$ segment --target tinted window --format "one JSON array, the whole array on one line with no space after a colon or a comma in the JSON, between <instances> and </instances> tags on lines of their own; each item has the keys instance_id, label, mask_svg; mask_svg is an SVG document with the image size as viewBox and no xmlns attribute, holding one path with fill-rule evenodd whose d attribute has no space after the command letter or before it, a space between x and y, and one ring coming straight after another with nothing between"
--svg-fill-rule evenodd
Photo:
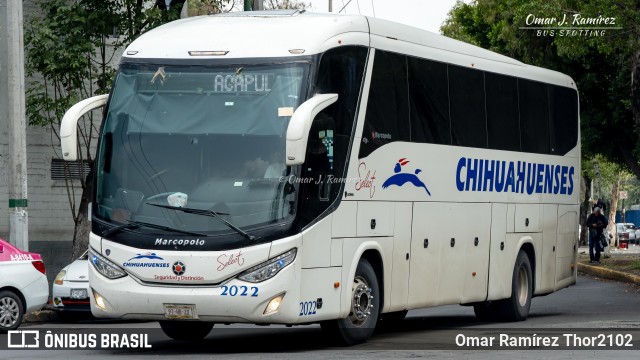
<instances>
[{"instance_id":1,"label":"tinted window","mask_svg":"<svg viewBox=\"0 0 640 360\"><path fill-rule=\"evenodd\" d=\"M360 158L366 157L379 147L394 141L409 141L410 137L407 73L406 57L382 51L376 50L365 121L359 155Z\"/></svg>"},{"instance_id":2,"label":"tinted window","mask_svg":"<svg viewBox=\"0 0 640 360\"><path fill-rule=\"evenodd\" d=\"M484 85L484 75L482 71L449 65L449 85L452 144L454 145L483 148L487 146L487 138L485 108Z\"/></svg>"},{"instance_id":3,"label":"tinted window","mask_svg":"<svg viewBox=\"0 0 640 360\"><path fill-rule=\"evenodd\" d=\"M520 128L518 106L517 78L491 73L485 73L486 100L487 110L487 121L488 143L489 148L493 149L515 151L520 151Z\"/></svg>"},{"instance_id":4,"label":"tinted window","mask_svg":"<svg viewBox=\"0 0 640 360\"><path fill-rule=\"evenodd\" d=\"M547 91L547 86L543 83L520 79L518 82L519 92L521 143L523 152L540 153L549 153L550 148L549 141L549 115Z\"/></svg>"},{"instance_id":5,"label":"tinted window","mask_svg":"<svg viewBox=\"0 0 640 360\"><path fill-rule=\"evenodd\" d=\"M316 88L316 93L335 93L339 95L338 100L315 117L310 130L307 148L306 160L303 169L302 177L308 179L312 178L316 181L301 184L302 200L300 212L300 221L303 226L311 222L330 206L337 197L342 184L338 182L333 183L325 181L330 177L341 179L345 170L349 152L351 137L361 89L364 70L368 50L364 47L347 46L330 50L323 54L318 72L318 78Z\"/></svg>"},{"instance_id":6,"label":"tinted window","mask_svg":"<svg viewBox=\"0 0 640 360\"><path fill-rule=\"evenodd\" d=\"M449 117L449 106L447 72L447 65L443 63L408 57L410 114L411 130L411 141L441 144L451 144L451 131Z\"/></svg>"},{"instance_id":7,"label":"tinted window","mask_svg":"<svg viewBox=\"0 0 640 360\"><path fill-rule=\"evenodd\" d=\"M550 136L551 144L551 154L563 155L575 147L577 143L578 133L578 115L577 92L569 88L557 86L549 86L549 98L551 121L551 132Z\"/></svg>"}]
</instances>

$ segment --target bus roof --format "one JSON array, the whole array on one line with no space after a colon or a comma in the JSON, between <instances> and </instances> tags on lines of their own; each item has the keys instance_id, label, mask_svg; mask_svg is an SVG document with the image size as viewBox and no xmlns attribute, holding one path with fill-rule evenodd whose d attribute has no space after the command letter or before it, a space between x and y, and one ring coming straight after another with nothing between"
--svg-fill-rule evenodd
<instances>
[{"instance_id":1,"label":"bus roof","mask_svg":"<svg viewBox=\"0 0 640 360\"><path fill-rule=\"evenodd\" d=\"M458 65L576 88L572 79L561 73L529 65L503 55L466 43L424 30L393 22L360 15L346 15L327 13L311 13L295 10L239 12L194 17L178 20L164 25L145 33L128 46L123 55L124 60L131 59L227 59L291 57L318 54L335 47L347 45L362 45ZM223 55L208 55L204 52L216 52ZM200 52L198 56L193 56L194 52Z\"/></svg>"}]
</instances>

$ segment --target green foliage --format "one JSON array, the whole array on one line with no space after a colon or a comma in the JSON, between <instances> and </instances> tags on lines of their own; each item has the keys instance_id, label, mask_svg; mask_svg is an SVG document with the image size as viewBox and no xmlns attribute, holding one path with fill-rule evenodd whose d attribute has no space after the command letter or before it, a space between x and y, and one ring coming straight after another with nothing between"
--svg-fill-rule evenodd
<instances>
[{"instance_id":1,"label":"green foliage","mask_svg":"<svg viewBox=\"0 0 640 360\"><path fill-rule=\"evenodd\" d=\"M311 5L310 3L306 3L302 1L294 0L264 0L264 6L265 10L280 9L298 9L302 10L310 7Z\"/></svg>"},{"instance_id":2,"label":"green foliage","mask_svg":"<svg viewBox=\"0 0 640 360\"><path fill-rule=\"evenodd\" d=\"M235 6L235 0L188 0L188 10L189 16L194 16L221 13L231 9Z\"/></svg>"},{"instance_id":3,"label":"green foliage","mask_svg":"<svg viewBox=\"0 0 640 360\"><path fill-rule=\"evenodd\" d=\"M55 150L59 147L59 130L61 120L68 109L80 100L96 95L108 93L115 73L115 67L111 64L114 54L142 33L165 22L179 18L184 0L173 0L168 9L162 0L153 1L133 0L77 0L55 1L37 0L41 16L36 16L27 21L25 28L25 72L30 79L26 94L26 108L29 125L49 127L53 132L52 145ZM74 256L78 256L86 247L88 240L87 210L91 191L91 182L85 181L88 174L80 174L80 191L76 190L77 184L66 177L66 187L70 208L75 225L74 238ZM94 139L97 135L100 115L94 117L91 112L78 122L79 146L78 161L85 161L93 168ZM80 204L75 204L78 191L82 194Z\"/></svg>"},{"instance_id":4,"label":"green foliage","mask_svg":"<svg viewBox=\"0 0 640 360\"><path fill-rule=\"evenodd\" d=\"M444 35L474 44L520 60L526 63L556 70L570 75L576 82L580 92L582 153L585 160L601 153L606 159L623 165L640 178L640 168L635 155L640 154L640 133L637 128L640 121L640 69L640 43L640 3L636 0L619 0L614 3L606 0L575 1L570 0L478 0L468 4L458 1L449 13L449 17L441 29ZM616 26L621 26L621 30L607 30L606 36L577 37L541 36L534 30L523 29L530 14L539 17L555 17L560 19L566 14L570 21L573 15L580 14L584 17L603 16L616 17ZM541 25L550 27L555 25Z\"/></svg>"}]
</instances>

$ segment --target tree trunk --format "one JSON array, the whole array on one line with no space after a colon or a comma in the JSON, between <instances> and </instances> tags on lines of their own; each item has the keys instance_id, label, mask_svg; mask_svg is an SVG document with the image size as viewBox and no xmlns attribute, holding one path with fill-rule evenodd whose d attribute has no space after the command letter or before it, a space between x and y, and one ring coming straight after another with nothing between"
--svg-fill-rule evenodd
<instances>
[{"instance_id":1,"label":"tree trunk","mask_svg":"<svg viewBox=\"0 0 640 360\"><path fill-rule=\"evenodd\" d=\"M609 233L613 235L613 246L617 246L617 238L615 222L616 216L617 205L619 196L620 178L618 177L614 183L612 188L611 201L609 212L608 221L609 221L608 225L606 229Z\"/></svg>"},{"instance_id":2,"label":"tree trunk","mask_svg":"<svg viewBox=\"0 0 640 360\"><path fill-rule=\"evenodd\" d=\"M588 229L586 225L586 220L588 216L591 212L591 205L590 201L591 195L591 189L592 179L585 175L582 176L582 182L585 187L584 196L583 201L581 205L580 214L579 224L581 224L581 231L579 235L579 244L583 246L588 244Z\"/></svg>"},{"instance_id":3,"label":"tree trunk","mask_svg":"<svg viewBox=\"0 0 640 360\"><path fill-rule=\"evenodd\" d=\"M632 56L631 89L631 109L633 118L637 128L640 128L640 49ZM636 158L632 154L632 148L631 150L620 144L618 144L624 160L629 166L636 178L640 179L640 167ZM640 1L638 1L636 6L640 6ZM640 11L638 7L637 11Z\"/></svg>"},{"instance_id":4,"label":"tree trunk","mask_svg":"<svg viewBox=\"0 0 640 360\"><path fill-rule=\"evenodd\" d=\"M78 216L75 225L73 242L72 259L76 259L88 249L89 243L89 235L91 230L89 218L88 206L91 200L91 197L93 185L93 178L92 171L90 171L84 183L85 185L83 188L80 203L78 210Z\"/></svg>"}]
</instances>

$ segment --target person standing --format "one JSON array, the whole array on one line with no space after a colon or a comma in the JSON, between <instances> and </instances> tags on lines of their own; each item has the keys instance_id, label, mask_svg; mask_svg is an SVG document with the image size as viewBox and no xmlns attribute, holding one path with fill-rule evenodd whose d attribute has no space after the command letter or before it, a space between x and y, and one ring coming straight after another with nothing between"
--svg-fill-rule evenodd
<instances>
[{"instance_id":1,"label":"person standing","mask_svg":"<svg viewBox=\"0 0 640 360\"><path fill-rule=\"evenodd\" d=\"M597 206L593 208L593 212L588 216L586 224L589 229L589 249L590 263L600 263L600 255L601 249L600 240L603 235L603 230L608 226L608 221L605 216L601 213L601 209Z\"/></svg>"}]
</instances>

